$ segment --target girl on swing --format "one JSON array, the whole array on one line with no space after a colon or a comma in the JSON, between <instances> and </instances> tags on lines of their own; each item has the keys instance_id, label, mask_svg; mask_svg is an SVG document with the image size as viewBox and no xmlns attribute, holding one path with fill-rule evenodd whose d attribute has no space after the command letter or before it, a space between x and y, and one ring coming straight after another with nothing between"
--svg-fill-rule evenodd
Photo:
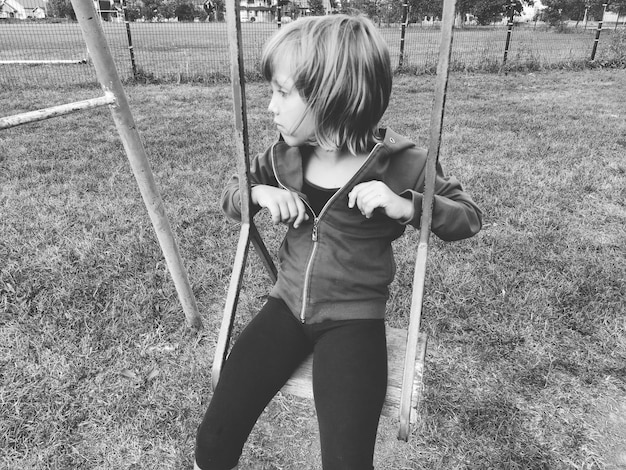
<instances>
[{"instance_id":1,"label":"girl on swing","mask_svg":"<svg viewBox=\"0 0 626 470\"><path fill-rule=\"evenodd\" d=\"M336 15L301 18L277 31L264 48L261 67L273 93L268 107L282 138L251 162L252 210L268 209L273 222L290 225L279 252L279 274L265 305L241 333L227 359L210 404L197 433L195 469L200 470L224 470L236 468L245 442L261 413L297 367L312 351L313 355L313 386L324 470L372 470L375 441L387 383L387 355L384 319L388 288L395 274L391 242L401 236L408 224L419 228L427 153L390 129L377 127L390 99L392 72L388 48L370 20L362 17ZM481 212L456 179L445 176L438 165L431 231L444 240L458 240L473 236L481 229ZM225 213L235 219L241 218L238 179L234 176L224 190L222 200Z\"/></svg>"}]
</instances>

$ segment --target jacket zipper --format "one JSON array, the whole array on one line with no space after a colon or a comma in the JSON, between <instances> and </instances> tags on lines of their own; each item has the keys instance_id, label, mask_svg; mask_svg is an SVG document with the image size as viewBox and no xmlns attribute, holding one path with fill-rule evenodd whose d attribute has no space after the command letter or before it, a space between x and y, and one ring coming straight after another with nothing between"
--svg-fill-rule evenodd
<instances>
[{"instance_id":1,"label":"jacket zipper","mask_svg":"<svg viewBox=\"0 0 626 470\"><path fill-rule=\"evenodd\" d=\"M319 217L314 211L310 205L305 199L301 197L303 202L309 209L314 216L312 234L313 248L309 256L306 267L303 288L303 300L301 310L299 316L301 323L305 323L306 297L306 293L308 289L311 268L313 259L317 250L318 229ZM280 187L288 191L291 191L286 185L281 182L276 169L274 147L272 149L272 169L275 177ZM325 207L324 207L320 213L322 213Z\"/></svg>"},{"instance_id":2,"label":"jacket zipper","mask_svg":"<svg viewBox=\"0 0 626 470\"><path fill-rule=\"evenodd\" d=\"M300 320L303 325L306 321L306 301L308 296L307 294L309 287L310 281L310 277L312 266L312 262L316 254L318 246L318 236L317 234L318 230L319 216L314 218L313 224L312 235L313 247L309 256L305 272L303 288L302 295L302 304L300 314Z\"/></svg>"},{"instance_id":3,"label":"jacket zipper","mask_svg":"<svg viewBox=\"0 0 626 470\"><path fill-rule=\"evenodd\" d=\"M338 189L322 208L319 214L314 217L312 231L313 248L309 256L306 267L302 295L302 304L300 314L300 320L303 324L307 321L305 316L306 312L307 294L310 282L310 276L313 262L318 246L318 240L319 236L318 231L320 219L330 205L338 196L342 192L344 188L354 180L361 171L359 169L348 182ZM284 189L289 191L289 188L280 181L275 164L274 146L272 149L272 168L276 179L279 185ZM376 150L381 144L376 144L361 167L361 169L365 167L367 163ZM310 209L311 213L315 215L315 213L308 202L301 198L304 204Z\"/></svg>"}]
</instances>

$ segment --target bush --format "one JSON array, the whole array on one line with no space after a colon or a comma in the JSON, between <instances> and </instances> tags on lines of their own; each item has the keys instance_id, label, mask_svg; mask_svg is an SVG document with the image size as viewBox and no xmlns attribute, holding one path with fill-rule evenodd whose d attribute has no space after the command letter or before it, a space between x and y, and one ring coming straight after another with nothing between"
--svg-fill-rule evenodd
<instances>
[{"instance_id":1,"label":"bush","mask_svg":"<svg viewBox=\"0 0 626 470\"><path fill-rule=\"evenodd\" d=\"M177 17L179 21L194 21L194 18L196 15L195 7L191 4L185 3L180 3L176 8L174 12L175 16Z\"/></svg>"}]
</instances>

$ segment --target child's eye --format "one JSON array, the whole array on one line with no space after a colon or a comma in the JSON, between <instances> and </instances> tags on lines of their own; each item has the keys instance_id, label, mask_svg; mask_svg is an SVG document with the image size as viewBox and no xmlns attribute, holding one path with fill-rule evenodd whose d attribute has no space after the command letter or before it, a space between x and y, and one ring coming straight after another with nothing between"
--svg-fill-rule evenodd
<instances>
[{"instance_id":1,"label":"child's eye","mask_svg":"<svg viewBox=\"0 0 626 470\"><path fill-rule=\"evenodd\" d=\"M272 95L277 95L281 97L281 98L285 98L289 93L289 92L283 89L272 89L271 91Z\"/></svg>"}]
</instances>

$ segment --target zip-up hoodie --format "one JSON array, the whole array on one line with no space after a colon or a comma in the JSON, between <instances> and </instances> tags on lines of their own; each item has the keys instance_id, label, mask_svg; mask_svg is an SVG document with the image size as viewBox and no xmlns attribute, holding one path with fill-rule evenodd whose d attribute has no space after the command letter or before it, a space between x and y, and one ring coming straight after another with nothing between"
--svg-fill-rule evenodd
<instances>
[{"instance_id":1,"label":"zip-up hoodie","mask_svg":"<svg viewBox=\"0 0 626 470\"><path fill-rule=\"evenodd\" d=\"M314 323L326 320L369 319L383 318L389 293L388 287L396 274L391 242L403 234L407 223L419 229L425 177L426 152L389 129L382 129L383 142L376 144L366 161L349 182L339 189L318 214L313 213L303 192L303 161L300 149L279 141L251 162L251 185L269 185L297 192L308 208L309 220L303 221L297 229L290 225L279 251L279 269L277 281L269 295L282 299L301 322ZM434 234L446 241L459 240L473 236L481 229L481 211L455 178L444 176L441 166L437 164L437 172L431 229ZM369 220L356 208L348 208L348 194L358 183L381 180L395 193L412 200L415 209L413 218L402 222L391 219L377 209ZM222 194L223 209L228 216L240 221L240 198L238 177L234 175ZM250 212L254 215L260 208L253 205Z\"/></svg>"}]
</instances>

